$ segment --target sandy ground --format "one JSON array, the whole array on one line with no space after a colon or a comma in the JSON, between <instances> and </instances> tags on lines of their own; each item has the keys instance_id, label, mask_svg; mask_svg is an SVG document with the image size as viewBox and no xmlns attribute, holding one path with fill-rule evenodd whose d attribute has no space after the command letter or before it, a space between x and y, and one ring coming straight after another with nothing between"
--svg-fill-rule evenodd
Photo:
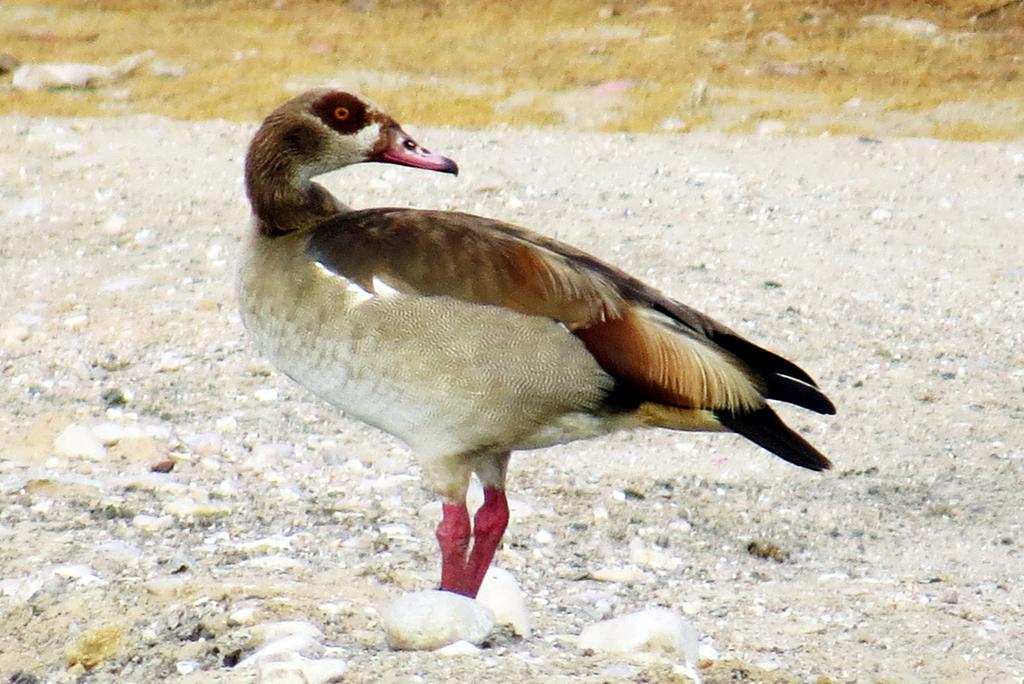
<instances>
[{"instance_id":1,"label":"sandy ground","mask_svg":"<svg viewBox=\"0 0 1024 684\"><path fill-rule=\"evenodd\" d=\"M512 463L513 523L497 563L517 576L528 597L535 633L527 640L499 631L480 654L458 658L389 652L373 606L405 591L434 587L438 577L434 508L401 444L338 415L255 357L234 310L234 262L248 221L239 172L251 126L138 118L98 120L0 119L0 331L2 335L0 402L0 679L28 672L42 681L76 682L82 666L67 669L67 651L85 633L108 627L121 636L114 653L95 668L88 682L242 682L256 675L230 667L254 648L253 622L305 619L323 629L326 654L349 661L348 681L670 681L671 661L625 661L581 652L573 643L583 625L650 606L667 606L687 616L720 660L704 667L705 680L1020 682L1024 676L1024 513L1020 502L1024 454L1024 143L960 144L929 141L582 134L556 132L417 130L419 141L457 159L465 173L456 178L374 165L327 176L325 184L355 206L395 204L461 209L512 220L585 247L795 360L815 375L840 409L835 418L784 409L785 417L835 460L836 470L823 475L799 471L736 437L659 433L627 434L516 456ZM106 452L90 458L55 455L54 438L71 422L109 436ZM623 583L599 582L588 577L601 568L625 568ZM778 546L781 562L748 553L751 541ZM170 474L149 472L167 458L177 463Z\"/></svg>"}]
</instances>

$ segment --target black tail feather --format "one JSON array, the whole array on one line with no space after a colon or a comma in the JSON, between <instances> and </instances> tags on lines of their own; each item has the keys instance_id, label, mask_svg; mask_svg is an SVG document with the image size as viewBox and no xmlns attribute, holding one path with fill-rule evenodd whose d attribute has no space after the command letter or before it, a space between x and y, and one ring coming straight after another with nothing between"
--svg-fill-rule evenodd
<instances>
[{"instance_id":1,"label":"black tail feather","mask_svg":"<svg viewBox=\"0 0 1024 684\"><path fill-rule=\"evenodd\" d=\"M765 397L767 398L786 402L803 407L821 414L834 415L836 411L834 404L816 387L796 379L781 375L775 374L765 377L766 384Z\"/></svg>"},{"instance_id":2,"label":"black tail feather","mask_svg":"<svg viewBox=\"0 0 1024 684\"><path fill-rule=\"evenodd\" d=\"M714 342L727 351L735 355L758 373L767 377L775 374L787 376L794 378L813 387L817 387L817 384L806 371L787 359L763 348L733 333L720 333L716 332L710 337Z\"/></svg>"},{"instance_id":3,"label":"black tail feather","mask_svg":"<svg viewBox=\"0 0 1024 684\"><path fill-rule=\"evenodd\" d=\"M817 471L831 468L831 461L785 424L770 407L765 406L751 413L741 414L726 412L716 412L715 416L723 426L737 433L787 461L801 467Z\"/></svg>"}]
</instances>

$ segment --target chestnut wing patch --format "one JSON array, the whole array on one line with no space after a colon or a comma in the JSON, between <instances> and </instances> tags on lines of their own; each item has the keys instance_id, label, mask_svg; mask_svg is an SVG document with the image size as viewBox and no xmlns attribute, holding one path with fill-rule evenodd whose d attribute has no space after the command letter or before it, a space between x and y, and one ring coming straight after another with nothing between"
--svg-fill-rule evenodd
<instances>
[{"instance_id":1,"label":"chestnut wing patch","mask_svg":"<svg viewBox=\"0 0 1024 684\"><path fill-rule=\"evenodd\" d=\"M748 412L763 404L762 389L758 380L739 360L673 321L647 308L633 307L623 317L598 322L574 331L605 370L615 377L621 390L635 395L637 399L686 408Z\"/></svg>"}]
</instances>

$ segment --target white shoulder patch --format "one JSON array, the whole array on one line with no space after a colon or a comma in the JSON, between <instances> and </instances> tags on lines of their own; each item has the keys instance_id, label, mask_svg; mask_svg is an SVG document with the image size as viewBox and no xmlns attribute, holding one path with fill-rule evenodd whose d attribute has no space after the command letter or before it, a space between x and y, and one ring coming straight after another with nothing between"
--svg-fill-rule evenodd
<instances>
[{"instance_id":1,"label":"white shoulder patch","mask_svg":"<svg viewBox=\"0 0 1024 684\"><path fill-rule=\"evenodd\" d=\"M320 273L325 277L345 282L345 287L347 292L354 295L355 303L361 303L374 297L373 293L367 291L356 283L346 279L331 270L316 260L315 265Z\"/></svg>"},{"instance_id":2,"label":"white shoulder patch","mask_svg":"<svg viewBox=\"0 0 1024 684\"><path fill-rule=\"evenodd\" d=\"M399 294L398 290L392 287L375 275L372 279L372 286L375 293L382 296L390 296Z\"/></svg>"}]
</instances>

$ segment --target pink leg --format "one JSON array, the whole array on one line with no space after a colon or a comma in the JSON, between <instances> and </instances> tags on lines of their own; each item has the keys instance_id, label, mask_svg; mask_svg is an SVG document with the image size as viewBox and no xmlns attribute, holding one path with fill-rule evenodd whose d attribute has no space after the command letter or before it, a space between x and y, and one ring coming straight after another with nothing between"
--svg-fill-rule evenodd
<instances>
[{"instance_id":1,"label":"pink leg","mask_svg":"<svg viewBox=\"0 0 1024 684\"><path fill-rule=\"evenodd\" d=\"M471 583L469 595L475 598L509 522L509 511L505 491L489 486L484 486L484 502L474 518L474 544L467 565L467 574Z\"/></svg>"},{"instance_id":2,"label":"pink leg","mask_svg":"<svg viewBox=\"0 0 1024 684\"><path fill-rule=\"evenodd\" d=\"M436 531L442 554L442 568L441 589L457 593L466 593L463 587L467 584L466 575L467 552L470 536L470 521L468 511L464 503L443 503L443 518Z\"/></svg>"},{"instance_id":3,"label":"pink leg","mask_svg":"<svg viewBox=\"0 0 1024 684\"><path fill-rule=\"evenodd\" d=\"M473 535L474 541L472 551L467 554L470 531L469 516L465 504L443 503L443 518L437 530L437 536L442 550L442 568L441 589L471 597L476 596L507 526L509 513L506 496L503 490L488 486L484 490L484 502L474 518Z\"/></svg>"}]
</instances>

